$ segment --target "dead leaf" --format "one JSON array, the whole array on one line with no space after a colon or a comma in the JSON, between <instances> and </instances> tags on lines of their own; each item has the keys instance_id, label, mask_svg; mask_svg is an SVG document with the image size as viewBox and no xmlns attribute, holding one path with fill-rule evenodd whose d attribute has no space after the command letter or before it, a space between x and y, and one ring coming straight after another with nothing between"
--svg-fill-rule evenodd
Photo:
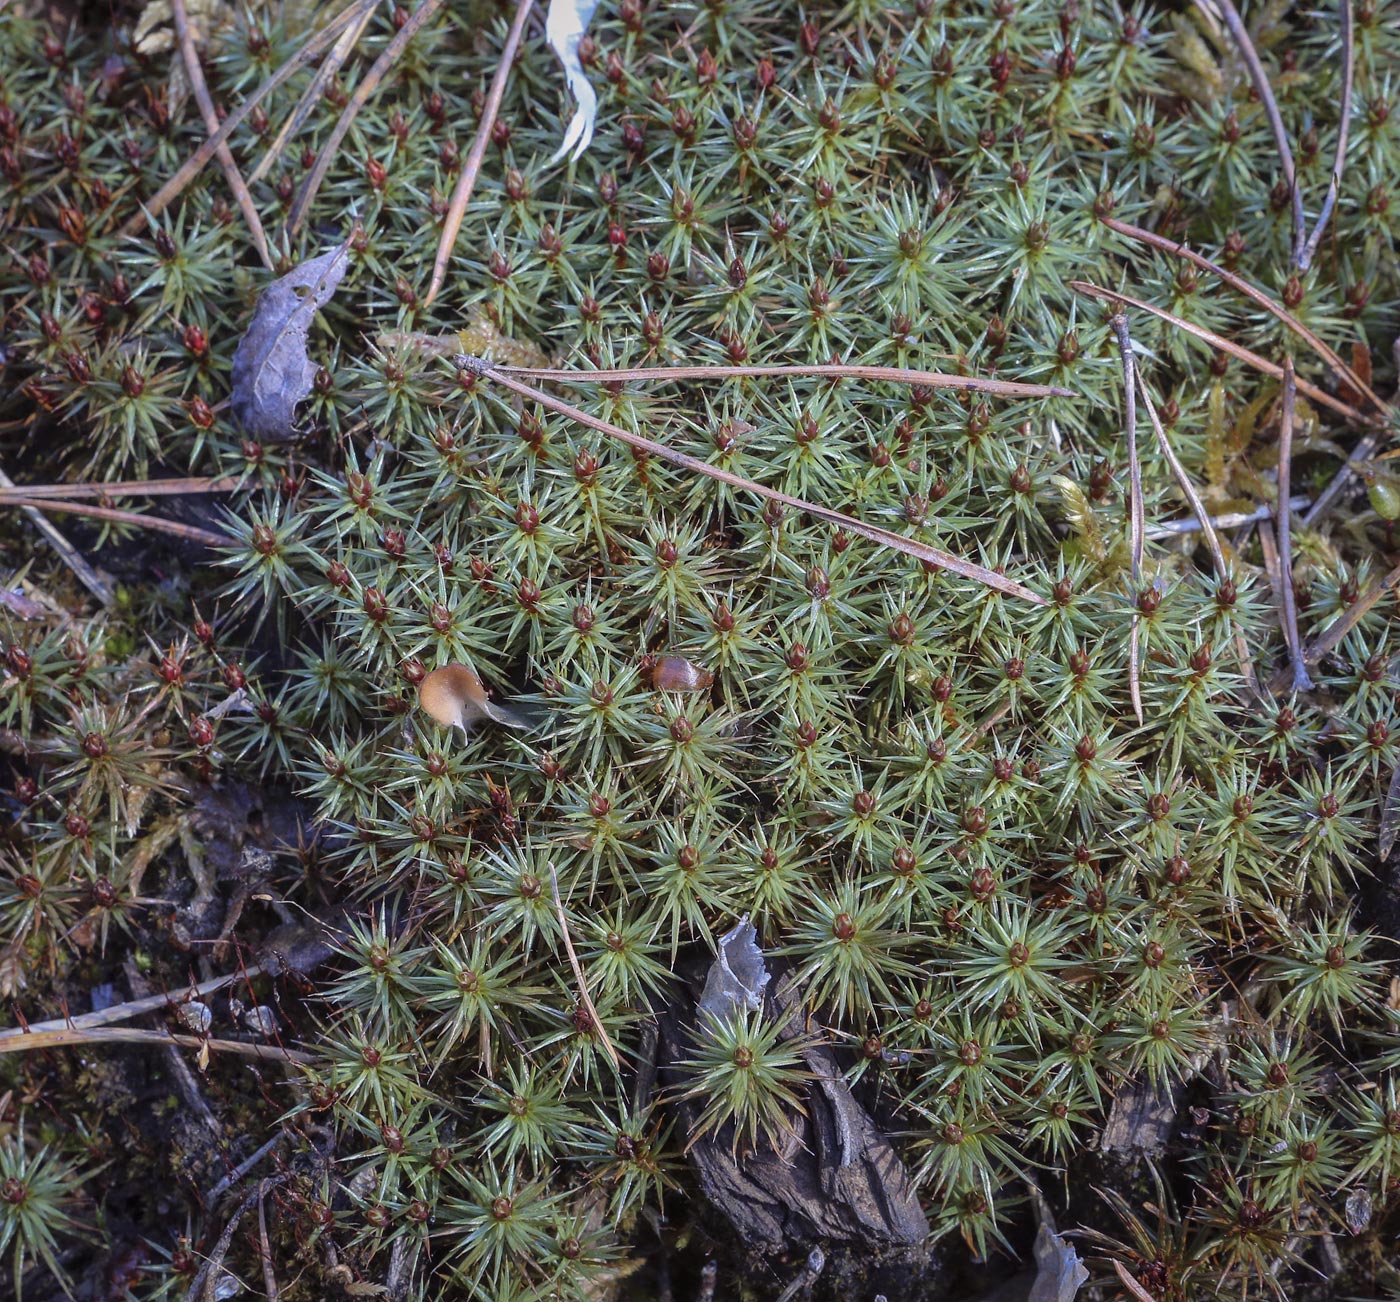
<instances>
[{"instance_id":1,"label":"dead leaf","mask_svg":"<svg viewBox=\"0 0 1400 1302\"><path fill-rule=\"evenodd\" d=\"M310 393L317 368L307 355L308 330L316 313L328 303L346 272L349 248L349 240L337 248L304 262L263 290L250 325L233 358L231 406L238 423L249 437L274 441L288 438L294 433L295 407Z\"/></svg>"}]
</instances>

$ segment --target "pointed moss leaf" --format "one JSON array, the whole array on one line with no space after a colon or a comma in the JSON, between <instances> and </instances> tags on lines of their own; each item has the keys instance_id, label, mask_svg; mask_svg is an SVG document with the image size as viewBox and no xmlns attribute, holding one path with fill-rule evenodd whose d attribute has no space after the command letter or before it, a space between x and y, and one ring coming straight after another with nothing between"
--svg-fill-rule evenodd
<instances>
[{"instance_id":1,"label":"pointed moss leaf","mask_svg":"<svg viewBox=\"0 0 1400 1302\"><path fill-rule=\"evenodd\" d=\"M328 303L346 272L349 240L338 248L305 261L269 286L261 295L251 323L233 358L231 405L237 422L248 437L269 440L286 439L293 434L296 405L310 393L317 368L307 355L308 330L316 312Z\"/></svg>"}]
</instances>

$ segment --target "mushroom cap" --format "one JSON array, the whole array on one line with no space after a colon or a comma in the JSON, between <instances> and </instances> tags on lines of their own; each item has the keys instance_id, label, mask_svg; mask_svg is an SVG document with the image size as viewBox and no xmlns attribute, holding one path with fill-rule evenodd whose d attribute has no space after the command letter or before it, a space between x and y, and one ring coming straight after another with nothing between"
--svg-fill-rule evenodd
<instances>
[{"instance_id":1,"label":"mushroom cap","mask_svg":"<svg viewBox=\"0 0 1400 1302\"><path fill-rule=\"evenodd\" d=\"M476 716L486 696L478 675L466 665L455 663L437 668L425 676L419 687L419 704L428 715L444 727L464 727L467 720Z\"/></svg>"}]
</instances>

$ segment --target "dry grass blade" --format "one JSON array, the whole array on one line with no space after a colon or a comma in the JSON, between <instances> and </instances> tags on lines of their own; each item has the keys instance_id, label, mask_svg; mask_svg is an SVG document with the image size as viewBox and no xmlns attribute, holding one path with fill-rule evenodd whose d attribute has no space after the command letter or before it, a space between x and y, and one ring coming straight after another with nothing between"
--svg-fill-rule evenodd
<instances>
[{"instance_id":1,"label":"dry grass blade","mask_svg":"<svg viewBox=\"0 0 1400 1302\"><path fill-rule=\"evenodd\" d=\"M373 95L414 36L441 8L443 0L423 0L376 60L362 82L356 87L298 195L287 221L288 235L294 235L301 225L345 137L359 112Z\"/></svg>"},{"instance_id":2,"label":"dry grass blade","mask_svg":"<svg viewBox=\"0 0 1400 1302\"><path fill-rule=\"evenodd\" d=\"M320 102L325 90L356 46L370 22L381 0L361 0L351 8L349 22L304 92L300 100L249 177L249 184L255 184L265 176L281 155L290 139L299 131Z\"/></svg>"},{"instance_id":3,"label":"dry grass blade","mask_svg":"<svg viewBox=\"0 0 1400 1302\"><path fill-rule=\"evenodd\" d=\"M1217 6L1240 51L1271 130L1279 157L1284 181L1290 192L1293 228L1292 247L1294 265L1305 243L1306 235L1302 200L1288 138L1269 79L1246 27L1231 0L1195 0L1196 6L1212 18L1211 4Z\"/></svg>"},{"instance_id":4,"label":"dry grass blade","mask_svg":"<svg viewBox=\"0 0 1400 1302\"><path fill-rule=\"evenodd\" d=\"M1349 137L1349 124L1354 90L1355 52L1351 0L1339 0L1339 31L1343 61L1338 134L1329 186L1314 229L1302 249L1295 257L1294 267L1300 271L1308 270L1316 253L1335 206L1339 192Z\"/></svg>"},{"instance_id":5,"label":"dry grass blade","mask_svg":"<svg viewBox=\"0 0 1400 1302\"><path fill-rule=\"evenodd\" d=\"M332 19L231 113L213 134L201 145L142 207L140 212L120 227L118 233L123 236L134 236L146 228L149 219L158 215L175 200L231 137L262 100L322 53L335 39L353 15L354 7L348 7ZM119 211L114 204L111 212Z\"/></svg>"},{"instance_id":6,"label":"dry grass blade","mask_svg":"<svg viewBox=\"0 0 1400 1302\"><path fill-rule=\"evenodd\" d=\"M491 84L475 137L450 201L435 257L431 280L424 302L425 308L434 301L444 282L460 228L477 179L491 132L498 115L514 60L522 38L526 21L533 5L533 0L518 0L516 12Z\"/></svg>"},{"instance_id":7,"label":"dry grass blade","mask_svg":"<svg viewBox=\"0 0 1400 1302\"><path fill-rule=\"evenodd\" d=\"M456 363L556 413L678 467L795 509L935 566L1038 605L1048 604L1038 594L1001 574L893 532L765 486L638 435L585 412L544 391L524 383L502 369L477 358L459 357Z\"/></svg>"},{"instance_id":8,"label":"dry grass blade","mask_svg":"<svg viewBox=\"0 0 1400 1302\"><path fill-rule=\"evenodd\" d=\"M1113 1265L1120 1282L1127 1291L1136 1302L1156 1302L1155 1297L1137 1281L1120 1261L1114 1260Z\"/></svg>"},{"instance_id":9,"label":"dry grass blade","mask_svg":"<svg viewBox=\"0 0 1400 1302\"><path fill-rule=\"evenodd\" d=\"M104 499L137 496L169 496L224 493L234 491L245 482L245 475L213 477L89 483L29 484L12 487L0 487L0 503L22 500L69 500Z\"/></svg>"},{"instance_id":10,"label":"dry grass blade","mask_svg":"<svg viewBox=\"0 0 1400 1302\"><path fill-rule=\"evenodd\" d=\"M1394 851L1397 839L1400 835L1400 765L1393 772L1387 791L1383 806L1378 838L1378 853L1381 864L1388 862Z\"/></svg>"},{"instance_id":11,"label":"dry grass blade","mask_svg":"<svg viewBox=\"0 0 1400 1302\"><path fill-rule=\"evenodd\" d=\"M1335 649L1345 637L1385 594L1400 584L1400 566L1397 566L1365 592L1320 634L1308 642L1303 649L1303 660L1309 664L1315 664Z\"/></svg>"},{"instance_id":12,"label":"dry grass blade","mask_svg":"<svg viewBox=\"0 0 1400 1302\"><path fill-rule=\"evenodd\" d=\"M1117 313L1110 323L1117 337L1124 380L1125 412L1125 432L1128 449L1130 470L1130 542L1131 570L1134 589L1140 585L1145 547L1145 511L1136 434L1135 367L1127 319L1122 313ZM1144 718L1141 697L1139 654L1140 650L1140 616L1134 610L1129 645L1129 694L1137 722L1142 725Z\"/></svg>"},{"instance_id":13,"label":"dry grass blade","mask_svg":"<svg viewBox=\"0 0 1400 1302\"><path fill-rule=\"evenodd\" d=\"M18 1052L86 1044L176 1045L197 1050L206 1047L212 1052L223 1052L254 1059L309 1064L318 1061L314 1055L267 1044L218 1039L133 1028L99 1028L82 1029L67 1028L33 1033L14 1038L0 1039L0 1055Z\"/></svg>"},{"instance_id":14,"label":"dry grass blade","mask_svg":"<svg viewBox=\"0 0 1400 1302\"><path fill-rule=\"evenodd\" d=\"M549 866L552 895L565 949L578 989L580 1001L590 1018L615 1070L620 1072L622 1066L620 1058L612 1043L591 999L584 974L573 945L558 885L555 868L552 862Z\"/></svg>"},{"instance_id":15,"label":"dry grass blade","mask_svg":"<svg viewBox=\"0 0 1400 1302\"><path fill-rule=\"evenodd\" d=\"M1110 217L1102 217L1101 222L1110 229L1128 238L1174 256L1180 257L1207 271L1271 315L1311 347L1334 372L1344 377L1351 386L1368 398L1382 415L1389 410L1389 405L1381 399L1344 359L1313 331L1257 287L1182 244L1147 230Z\"/></svg>"},{"instance_id":16,"label":"dry grass blade","mask_svg":"<svg viewBox=\"0 0 1400 1302\"><path fill-rule=\"evenodd\" d=\"M1292 690L1296 692L1310 691L1314 687L1305 667L1297 619L1291 556L1291 511L1289 507L1291 492L1291 464L1295 393L1294 372L1291 358L1285 358L1281 401L1282 407L1278 447L1278 491L1279 505L1276 512L1279 555L1279 568L1284 634L1291 655L1293 674Z\"/></svg>"},{"instance_id":17,"label":"dry grass blade","mask_svg":"<svg viewBox=\"0 0 1400 1302\"><path fill-rule=\"evenodd\" d=\"M1171 445L1139 366L1134 358L1133 364L1138 390L1148 413L1160 450L1167 461L1180 488L1191 507L1211 555L1218 576L1222 579L1228 578L1228 571L1222 549L1212 520L1203 502Z\"/></svg>"},{"instance_id":18,"label":"dry grass blade","mask_svg":"<svg viewBox=\"0 0 1400 1302\"><path fill-rule=\"evenodd\" d=\"M227 535L137 512L49 498L30 498L19 496L9 496L1 504L42 511L63 512L106 520L114 523L134 526L168 534L212 547L230 546L235 540Z\"/></svg>"},{"instance_id":19,"label":"dry grass blade","mask_svg":"<svg viewBox=\"0 0 1400 1302\"><path fill-rule=\"evenodd\" d=\"M1071 288L1093 298L1142 311L1163 320L1211 346L1236 358L1259 372L1281 380L1283 372L1282 367L1208 329L1189 322L1174 314L1128 295L1078 280L1069 281ZM1351 423L1366 424L1365 415L1307 381L1298 380L1295 387L1314 402L1335 412Z\"/></svg>"},{"instance_id":20,"label":"dry grass blade","mask_svg":"<svg viewBox=\"0 0 1400 1302\"><path fill-rule=\"evenodd\" d=\"M189 25L185 0L171 0L173 22L187 76L195 99L206 127L211 136L219 131L219 119L207 86ZM271 270L273 265L264 231L255 205L227 144L221 144L214 150L230 188L247 223L255 246L264 265Z\"/></svg>"},{"instance_id":21,"label":"dry grass blade","mask_svg":"<svg viewBox=\"0 0 1400 1302\"><path fill-rule=\"evenodd\" d=\"M93 568L56 526L44 516L40 508L44 503L20 504L25 514L58 553L65 563L89 592L104 606L111 604L115 594L113 589ZM0 487L11 490L19 491L13 480L0 470Z\"/></svg>"},{"instance_id":22,"label":"dry grass blade","mask_svg":"<svg viewBox=\"0 0 1400 1302\"><path fill-rule=\"evenodd\" d=\"M530 377L544 382L571 385L607 383L713 380L736 378L806 378L861 379L927 387L983 392L1008 398L1077 397L1073 391L1059 387L890 367L840 364L789 365L652 367L585 371L501 366L497 372Z\"/></svg>"}]
</instances>

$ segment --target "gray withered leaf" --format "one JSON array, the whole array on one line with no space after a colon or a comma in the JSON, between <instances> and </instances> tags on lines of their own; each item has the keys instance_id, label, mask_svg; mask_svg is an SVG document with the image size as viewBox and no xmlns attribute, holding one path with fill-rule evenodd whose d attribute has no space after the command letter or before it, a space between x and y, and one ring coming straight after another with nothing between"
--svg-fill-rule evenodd
<instances>
[{"instance_id":1,"label":"gray withered leaf","mask_svg":"<svg viewBox=\"0 0 1400 1302\"><path fill-rule=\"evenodd\" d=\"M315 315L331 299L347 269L349 240L337 248L305 261L266 288L260 297L251 324L239 344L233 359L231 405L235 418L247 437L268 440L288 439L294 432L295 407L310 393L317 368L307 355L308 330Z\"/></svg>"}]
</instances>

